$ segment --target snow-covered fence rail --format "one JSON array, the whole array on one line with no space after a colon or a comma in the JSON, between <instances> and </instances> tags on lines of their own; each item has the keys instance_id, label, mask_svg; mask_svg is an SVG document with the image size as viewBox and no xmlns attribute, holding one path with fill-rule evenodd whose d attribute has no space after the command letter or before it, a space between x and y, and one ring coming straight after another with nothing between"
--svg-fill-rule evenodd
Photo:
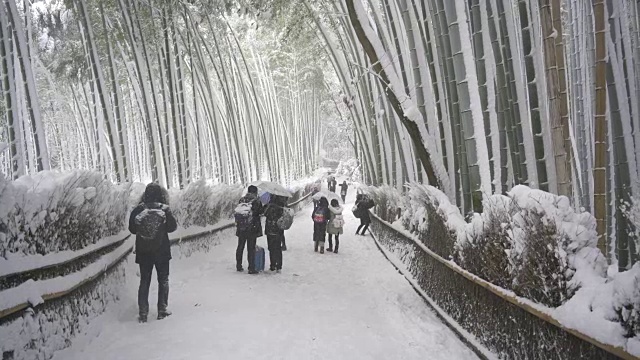
<instances>
[{"instance_id":1,"label":"snow-covered fence rail","mask_svg":"<svg viewBox=\"0 0 640 360\"><path fill-rule=\"evenodd\" d=\"M376 243L385 256L398 268L412 285L450 326L464 337L474 337L483 346L501 358L512 359L528 358L533 359L638 359L621 348L610 345L563 325L544 311L544 308L515 295L479 278L433 252L408 232L396 228L372 213L372 229Z\"/></svg>"},{"instance_id":2,"label":"snow-covered fence rail","mask_svg":"<svg viewBox=\"0 0 640 360\"><path fill-rule=\"evenodd\" d=\"M21 267L14 265L15 270L10 271L3 267L0 277L0 338L4 339L0 345L0 352L4 358L18 359L51 358L54 352L68 346L72 338L93 318L106 310L108 304L118 300L121 287L125 274L123 262L133 250L134 240L129 234L118 240L106 239L90 249L86 249L62 260L57 256L58 262L51 261L56 254L52 254L48 257L41 257L36 261L23 261ZM224 221L218 224L203 228L186 229L173 234L170 239L172 246L180 246L180 254L190 254L215 245L217 239L234 226L233 221ZM42 264L39 268L28 264Z\"/></svg>"}]
</instances>

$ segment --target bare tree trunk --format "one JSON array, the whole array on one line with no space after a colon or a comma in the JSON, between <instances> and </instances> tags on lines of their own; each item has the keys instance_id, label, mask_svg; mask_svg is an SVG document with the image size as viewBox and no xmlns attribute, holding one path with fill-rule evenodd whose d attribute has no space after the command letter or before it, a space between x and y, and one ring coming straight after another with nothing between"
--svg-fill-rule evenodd
<instances>
[{"instance_id":1,"label":"bare tree trunk","mask_svg":"<svg viewBox=\"0 0 640 360\"><path fill-rule=\"evenodd\" d=\"M441 181L436 177L432 163L431 156L425 147L424 140L421 135L417 124L409 119L405 114L399 101L395 93L389 90L387 93L388 98L394 110L407 130L414 144L419 159L426 172L429 183L437 188L441 188ZM350 20L360 42L372 65L374 71L383 81L385 86L390 82L385 70L380 63L374 48L363 29L354 6L353 0L346 0Z\"/></svg>"}]
</instances>

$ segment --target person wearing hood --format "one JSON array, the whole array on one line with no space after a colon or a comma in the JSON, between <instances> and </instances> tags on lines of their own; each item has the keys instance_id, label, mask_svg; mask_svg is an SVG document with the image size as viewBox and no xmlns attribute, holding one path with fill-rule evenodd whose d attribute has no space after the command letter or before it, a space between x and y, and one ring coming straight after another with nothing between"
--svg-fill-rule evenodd
<instances>
[{"instance_id":1,"label":"person wearing hood","mask_svg":"<svg viewBox=\"0 0 640 360\"><path fill-rule=\"evenodd\" d=\"M158 285L157 316L159 320L172 314L167 310L169 290L169 262L171 258L170 243L168 233L175 231L177 227L177 222L168 205L168 197L165 189L156 183L149 183L145 190L139 205L134 208L129 219L129 231L136 235L135 250L135 262L140 266L140 282L138 292L139 322L146 322L149 310L148 298L153 268L156 267Z\"/></svg>"},{"instance_id":2,"label":"person wearing hood","mask_svg":"<svg viewBox=\"0 0 640 360\"><path fill-rule=\"evenodd\" d=\"M337 254L339 246L339 237L343 232L344 220L342 214L343 210L338 201L339 200L333 199L328 207L331 213L329 222L327 226L328 240L329 245L327 251L331 252L332 251ZM332 240L333 235L335 238L335 247L333 247Z\"/></svg>"}]
</instances>

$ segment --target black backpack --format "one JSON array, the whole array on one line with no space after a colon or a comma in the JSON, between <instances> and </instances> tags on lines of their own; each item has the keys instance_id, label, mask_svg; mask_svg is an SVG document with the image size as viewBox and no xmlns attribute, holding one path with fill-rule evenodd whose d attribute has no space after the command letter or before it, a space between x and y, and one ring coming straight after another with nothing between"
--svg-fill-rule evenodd
<instances>
[{"instance_id":1,"label":"black backpack","mask_svg":"<svg viewBox=\"0 0 640 360\"><path fill-rule=\"evenodd\" d=\"M136 230L138 240L136 244L136 251L144 253L154 253L159 249L161 241L159 236L162 226L166 221L166 215L161 205L159 208L151 207L147 204L143 204L144 208L135 218Z\"/></svg>"}]
</instances>

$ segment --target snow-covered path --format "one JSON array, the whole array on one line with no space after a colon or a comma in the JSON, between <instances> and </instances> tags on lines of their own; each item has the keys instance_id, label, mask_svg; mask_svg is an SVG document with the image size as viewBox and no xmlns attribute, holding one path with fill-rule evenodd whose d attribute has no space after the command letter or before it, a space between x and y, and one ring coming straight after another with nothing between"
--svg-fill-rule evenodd
<instances>
[{"instance_id":1,"label":"snow-covered path","mask_svg":"<svg viewBox=\"0 0 640 360\"><path fill-rule=\"evenodd\" d=\"M248 359L476 359L475 355L433 313L407 282L379 252L370 236L363 237L354 235L358 223L349 210L355 195L351 195L345 208L347 225L340 246L340 254L313 252L311 206L300 212L290 230L286 233L289 250L283 253L283 272L278 274L267 271L258 275L236 272L234 261L236 238L226 238L209 252L172 260L170 280L170 305L173 315L161 321L155 320L156 287L152 284L150 323L137 324L137 280L134 261L129 261L127 272L128 284L123 297L114 309L104 314L90 324L86 334L77 338L71 348L58 352L53 359ZM265 237L258 239L258 244L266 248Z\"/></svg>"}]
</instances>

